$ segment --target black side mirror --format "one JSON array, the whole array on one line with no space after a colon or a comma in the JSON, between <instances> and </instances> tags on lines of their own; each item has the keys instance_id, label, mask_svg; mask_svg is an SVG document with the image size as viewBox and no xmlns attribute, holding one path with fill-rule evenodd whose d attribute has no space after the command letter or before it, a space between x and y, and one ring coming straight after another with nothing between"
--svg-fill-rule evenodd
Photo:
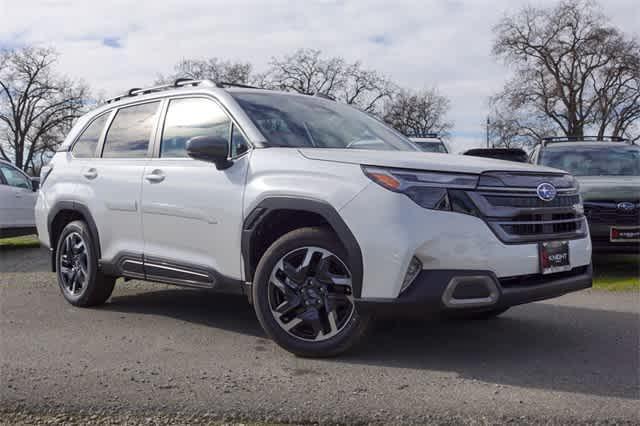
<instances>
[{"instance_id":1,"label":"black side mirror","mask_svg":"<svg viewBox=\"0 0 640 426\"><path fill-rule=\"evenodd\" d=\"M214 136L197 136L188 140L186 144L186 150L188 155L193 158L214 163L218 170L223 170L231 166L232 162L228 159L229 151L229 144L228 139Z\"/></svg>"},{"instance_id":2,"label":"black side mirror","mask_svg":"<svg viewBox=\"0 0 640 426\"><path fill-rule=\"evenodd\" d=\"M40 184L40 178L38 177L32 177L31 180L32 189L34 192L38 191Z\"/></svg>"}]
</instances>

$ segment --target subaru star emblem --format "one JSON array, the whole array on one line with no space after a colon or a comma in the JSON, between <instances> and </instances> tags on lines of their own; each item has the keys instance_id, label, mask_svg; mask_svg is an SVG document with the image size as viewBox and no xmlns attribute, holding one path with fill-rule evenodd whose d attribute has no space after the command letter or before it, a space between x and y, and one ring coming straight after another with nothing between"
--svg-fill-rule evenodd
<instances>
[{"instance_id":1,"label":"subaru star emblem","mask_svg":"<svg viewBox=\"0 0 640 426\"><path fill-rule=\"evenodd\" d=\"M557 194L557 190L551 183L544 182L537 186L537 194L540 199L547 202L551 201L555 198Z\"/></svg>"},{"instance_id":2,"label":"subaru star emblem","mask_svg":"<svg viewBox=\"0 0 640 426\"><path fill-rule=\"evenodd\" d=\"M618 210L622 211L627 212L631 211L635 209L635 205L633 203L629 202L621 202L617 204L617 206Z\"/></svg>"}]
</instances>

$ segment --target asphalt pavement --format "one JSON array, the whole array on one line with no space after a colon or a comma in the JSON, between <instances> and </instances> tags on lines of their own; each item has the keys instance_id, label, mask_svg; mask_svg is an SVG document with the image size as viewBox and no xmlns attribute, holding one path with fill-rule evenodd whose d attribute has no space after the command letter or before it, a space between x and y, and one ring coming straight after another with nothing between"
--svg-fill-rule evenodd
<instances>
[{"instance_id":1,"label":"asphalt pavement","mask_svg":"<svg viewBox=\"0 0 640 426\"><path fill-rule=\"evenodd\" d=\"M378 323L363 345L342 357L326 360L298 359L271 342L263 333L253 311L244 298L156 284L119 280L110 302L96 309L78 309L64 302L52 273L48 272L47 253L42 249L0 250L0 422L70 421L119 423L137 419L153 423L190 423L222 420L307 423L500 423L510 421L522 423L640 423L639 335L640 325L640 292L613 293L590 290L539 303L514 308L495 321L387 320Z\"/></svg>"}]
</instances>

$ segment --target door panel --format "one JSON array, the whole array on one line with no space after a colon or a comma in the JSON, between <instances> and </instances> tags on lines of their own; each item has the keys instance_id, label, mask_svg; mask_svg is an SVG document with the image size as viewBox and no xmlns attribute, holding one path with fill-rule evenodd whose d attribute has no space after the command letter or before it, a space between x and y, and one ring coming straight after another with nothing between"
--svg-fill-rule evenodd
<instances>
[{"instance_id":1,"label":"door panel","mask_svg":"<svg viewBox=\"0 0 640 426\"><path fill-rule=\"evenodd\" d=\"M8 185L0 183L0 228L4 228L17 226L16 223L18 220L18 213L16 207L15 189Z\"/></svg>"},{"instance_id":2,"label":"door panel","mask_svg":"<svg viewBox=\"0 0 640 426\"><path fill-rule=\"evenodd\" d=\"M189 140L196 137L213 136L224 138L243 148L239 151L240 155L249 148L244 137L217 101L206 97L178 97L166 102L164 123L159 133L154 151L159 158L151 159L145 169L142 186L142 215L144 239L145 272L151 274L153 259L167 262L173 265L184 265L183 269L192 271L203 270L218 273L231 278L241 279L241 261L240 240L242 221L242 203L244 187L250 154L239 157L229 169L219 170L211 163L189 158L185 149ZM156 273L162 273L163 268L156 268ZM194 276L189 280L197 281L199 276Z\"/></svg>"},{"instance_id":3,"label":"door panel","mask_svg":"<svg viewBox=\"0 0 640 426\"><path fill-rule=\"evenodd\" d=\"M35 227L35 215L34 211L37 193L30 189L18 188L13 188L14 192L15 212L16 218L14 222L15 226L20 227Z\"/></svg>"},{"instance_id":4,"label":"door panel","mask_svg":"<svg viewBox=\"0 0 640 426\"><path fill-rule=\"evenodd\" d=\"M86 161L81 171L81 175L79 179L82 183L78 186L77 197L81 202L86 203L93 216L97 227L101 245L101 254L103 259L112 260L119 254L126 252L142 254L143 248L142 227L139 204L143 170L148 159L120 159L116 160L98 159L91 161ZM90 173L91 177L84 176Z\"/></svg>"},{"instance_id":5,"label":"door panel","mask_svg":"<svg viewBox=\"0 0 640 426\"><path fill-rule=\"evenodd\" d=\"M146 165L144 176L162 173L165 178L159 182L143 179L142 206L142 216L145 246L144 251L145 257L167 259L179 264L199 266L214 270L228 277L239 279L241 275L240 239L242 222L242 197L248 167L249 155L245 155L226 170L217 170L213 164L188 158L180 159L153 159Z\"/></svg>"},{"instance_id":6,"label":"door panel","mask_svg":"<svg viewBox=\"0 0 640 426\"><path fill-rule=\"evenodd\" d=\"M2 173L2 178L0 178L0 226L4 227L35 227L35 222L34 210L37 193L32 190L32 185L29 178L16 168L5 164L0 164L0 173Z\"/></svg>"},{"instance_id":7,"label":"door panel","mask_svg":"<svg viewBox=\"0 0 640 426\"><path fill-rule=\"evenodd\" d=\"M151 141L155 135L161 102L153 101L123 107L113 113L102 141L97 149L102 158L84 159L76 160L83 164L80 174L77 195L79 201L86 203L94 218L100 239L102 260L111 262L124 253L140 256L144 248L140 204L142 178L152 147Z\"/></svg>"}]
</instances>

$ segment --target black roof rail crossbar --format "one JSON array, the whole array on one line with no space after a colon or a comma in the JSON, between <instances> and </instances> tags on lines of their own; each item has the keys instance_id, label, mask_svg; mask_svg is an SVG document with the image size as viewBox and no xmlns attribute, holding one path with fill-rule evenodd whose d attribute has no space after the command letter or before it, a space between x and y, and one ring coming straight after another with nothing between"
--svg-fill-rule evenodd
<instances>
[{"instance_id":1,"label":"black roof rail crossbar","mask_svg":"<svg viewBox=\"0 0 640 426\"><path fill-rule=\"evenodd\" d=\"M313 95L314 96L319 97L325 99L331 100L332 101L336 101L336 98L333 96L329 94L320 92L318 92Z\"/></svg>"},{"instance_id":2,"label":"black roof rail crossbar","mask_svg":"<svg viewBox=\"0 0 640 426\"><path fill-rule=\"evenodd\" d=\"M562 136L558 137L546 137L542 139L542 144L545 145L549 143L564 142L581 142L585 141L606 142L625 142L629 141L625 138L620 136Z\"/></svg>"},{"instance_id":3,"label":"black roof rail crossbar","mask_svg":"<svg viewBox=\"0 0 640 426\"><path fill-rule=\"evenodd\" d=\"M188 78L179 78L170 84L166 84L144 88L132 88L124 94L113 98L107 99L104 103L109 103L121 100L122 99L128 97L140 95L172 89L185 86L200 86L198 85L208 86L223 87L207 79L199 80Z\"/></svg>"},{"instance_id":4,"label":"black roof rail crossbar","mask_svg":"<svg viewBox=\"0 0 640 426\"><path fill-rule=\"evenodd\" d=\"M263 89L263 88L246 84L242 83L228 82L218 82L219 87L236 87L240 88L257 89Z\"/></svg>"}]
</instances>

